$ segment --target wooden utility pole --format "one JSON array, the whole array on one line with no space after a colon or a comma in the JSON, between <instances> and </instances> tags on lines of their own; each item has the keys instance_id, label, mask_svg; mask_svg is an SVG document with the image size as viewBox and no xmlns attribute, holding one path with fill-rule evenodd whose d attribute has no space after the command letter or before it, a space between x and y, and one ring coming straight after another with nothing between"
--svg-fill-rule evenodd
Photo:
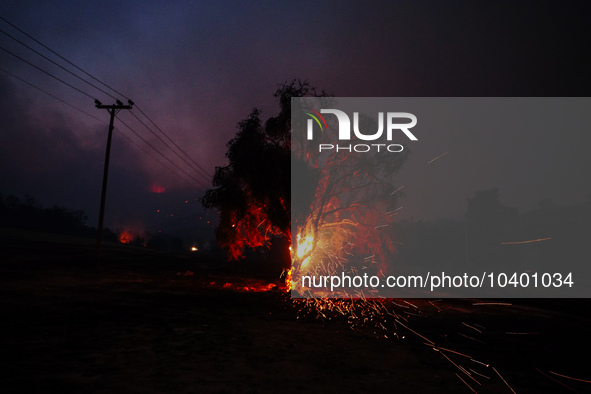
<instances>
[{"instance_id":1,"label":"wooden utility pole","mask_svg":"<svg viewBox=\"0 0 591 394\"><path fill-rule=\"evenodd\" d=\"M101 109L107 109L110 115L110 119L106 149L102 186L98 226L97 231L96 258L96 266L99 267L101 258L103 228L106 197L108 173L109 167L110 151L112 138L112 134L114 127L114 120L115 116L120 110L124 109L131 110L134 103L130 100L128 100L128 105L124 105L121 101L117 100L115 105L103 105L99 100L95 100L96 108Z\"/></svg>"}]
</instances>

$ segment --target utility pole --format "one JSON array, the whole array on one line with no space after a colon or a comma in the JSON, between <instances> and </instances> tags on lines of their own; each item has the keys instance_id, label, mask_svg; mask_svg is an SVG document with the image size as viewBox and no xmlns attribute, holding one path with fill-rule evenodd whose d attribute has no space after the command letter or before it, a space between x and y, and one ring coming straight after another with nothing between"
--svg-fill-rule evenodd
<instances>
[{"instance_id":1,"label":"utility pole","mask_svg":"<svg viewBox=\"0 0 591 394\"><path fill-rule=\"evenodd\" d=\"M100 101L95 99L96 108L101 109L107 109L110 115L110 119L106 149L102 186L98 226L97 231L96 258L96 267L98 268L100 264L102 248L102 241L104 217L105 206L108 174L109 167L110 151L112 138L112 134L114 127L114 120L115 116L120 110L124 109L131 110L134 103L130 100L128 100L128 105L124 105L121 101L117 100L115 105L103 105Z\"/></svg>"}]
</instances>

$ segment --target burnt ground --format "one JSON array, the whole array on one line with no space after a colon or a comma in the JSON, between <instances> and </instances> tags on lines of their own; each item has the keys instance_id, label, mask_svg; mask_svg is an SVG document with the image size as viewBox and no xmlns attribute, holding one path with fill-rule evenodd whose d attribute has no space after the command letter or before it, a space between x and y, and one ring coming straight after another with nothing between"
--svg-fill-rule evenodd
<instances>
[{"instance_id":1,"label":"burnt ground","mask_svg":"<svg viewBox=\"0 0 591 394\"><path fill-rule=\"evenodd\" d=\"M493 300L395 300L387 306L407 320L400 319L409 329L399 326L395 337L391 322L384 322L385 330L359 325L353 331L342 317L320 320L297 311L289 297L276 289L260 292L244 290L273 282L280 284L279 271L270 261L228 264L195 254L172 254L112 244L106 246L100 269L95 268L93 242L76 238L2 229L0 237L0 392L96 393L295 392L323 392L472 393L462 379L478 393L512 393L501 377L518 393L591 393L591 384L555 375L590 380L589 300L502 300L512 305L473 305ZM441 347L463 354L444 350L436 351L419 334Z\"/></svg>"}]
</instances>

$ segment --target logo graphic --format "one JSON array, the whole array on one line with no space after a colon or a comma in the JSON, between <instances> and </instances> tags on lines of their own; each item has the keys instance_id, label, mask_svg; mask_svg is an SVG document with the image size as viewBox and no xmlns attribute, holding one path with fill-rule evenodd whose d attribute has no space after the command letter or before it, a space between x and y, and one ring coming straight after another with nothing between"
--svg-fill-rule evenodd
<instances>
[{"instance_id":1,"label":"logo graphic","mask_svg":"<svg viewBox=\"0 0 591 394\"><path fill-rule=\"evenodd\" d=\"M313 109L305 107L303 107L304 113L308 115L314 119L319 126L321 130L321 131L325 131L322 124L323 123L326 128L327 132L328 131L328 127L326 121L322 115L318 112ZM311 140L313 137L313 131L312 133L313 126L312 119L308 119L307 127L308 133L308 140ZM321 118L322 122L322 123L320 121ZM310 113L313 112L314 114Z\"/></svg>"},{"instance_id":2,"label":"logo graphic","mask_svg":"<svg viewBox=\"0 0 591 394\"><path fill-rule=\"evenodd\" d=\"M384 112L379 112L377 117L378 123L378 129L374 132L360 130L359 123L359 112L353 112L353 133L356 138L363 141L375 141L381 138L385 131L387 141L392 141L393 137L395 131L401 131L406 137L412 141L418 141L417 137L409 130L417 125L417 117L413 114L405 112L387 112L384 117ZM321 114L331 114L336 116L338 124L338 141L348 141L352 139L351 125L351 121L349 117L344 111L336 109L320 109L320 112L310 108L304 107L304 113L311 117L307 121L307 140L314 140L314 120L319 127L321 131L328 130L327 122ZM375 149L379 152L381 147L390 152L399 152L403 150L403 146L399 144L391 144L386 146L386 144L360 144L344 146L329 144L319 144L319 151L336 149L337 152L341 150L360 152L368 152ZM405 123L399 123L400 119L408 121Z\"/></svg>"}]
</instances>

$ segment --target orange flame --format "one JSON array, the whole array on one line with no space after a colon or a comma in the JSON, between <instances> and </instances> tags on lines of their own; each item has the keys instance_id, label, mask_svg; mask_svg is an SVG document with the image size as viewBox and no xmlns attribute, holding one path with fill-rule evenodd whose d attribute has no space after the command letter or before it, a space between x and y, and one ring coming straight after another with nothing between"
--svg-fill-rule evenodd
<instances>
[{"instance_id":1,"label":"orange flame","mask_svg":"<svg viewBox=\"0 0 591 394\"><path fill-rule=\"evenodd\" d=\"M314 239L313 236L307 236L302 239L301 234L298 234L297 239L298 243L296 252L296 256L300 259L310 252L313 246ZM301 263L301 268L303 268L310 262L311 256L307 256Z\"/></svg>"},{"instance_id":2,"label":"orange flame","mask_svg":"<svg viewBox=\"0 0 591 394\"><path fill-rule=\"evenodd\" d=\"M285 281L286 288L286 292L290 292L292 287L291 276L291 269L287 271Z\"/></svg>"},{"instance_id":3,"label":"orange flame","mask_svg":"<svg viewBox=\"0 0 591 394\"><path fill-rule=\"evenodd\" d=\"M128 244L132 240L132 236L128 230L124 230L120 235L119 237L119 241L124 244Z\"/></svg>"}]
</instances>

